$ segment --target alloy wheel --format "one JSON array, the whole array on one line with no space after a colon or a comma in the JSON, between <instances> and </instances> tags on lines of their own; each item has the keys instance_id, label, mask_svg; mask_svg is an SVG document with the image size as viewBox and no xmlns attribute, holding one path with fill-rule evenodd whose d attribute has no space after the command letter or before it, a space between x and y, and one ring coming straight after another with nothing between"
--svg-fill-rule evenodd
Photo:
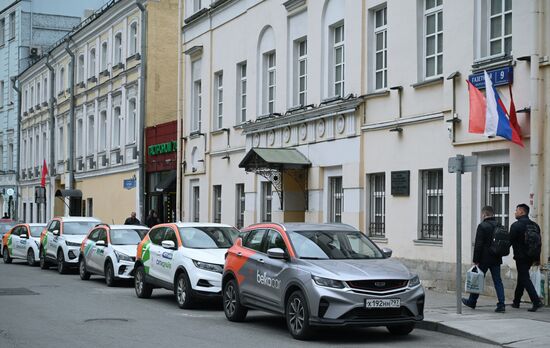
<instances>
[{"instance_id":1,"label":"alloy wheel","mask_svg":"<svg viewBox=\"0 0 550 348\"><path fill-rule=\"evenodd\" d=\"M294 333L299 334L302 330L304 323L304 307L302 302L300 298L296 297L292 300L289 310L290 322L290 327Z\"/></svg>"},{"instance_id":2,"label":"alloy wheel","mask_svg":"<svg viewBox=\"0 0 550 348\"><path fill-rule=\"evenodd\" d=\"M184 304L186 300L187 296L187 287L185 281L183 277L181 277L178 279L177 290L177 299L179 304Z\"/></svg>"},{"instance_id":3,"label":"alloy wheel","mask_svg":"<svg viewBox=\"0 0 550 348\"><path fill-rule=\"evenodd\" d=\"M224 299L224 305L226 312L229 316L232 316L235 311L236 303L236 297L235 290L232 284L228 284L226 289Z\"/></svg>"}]
</instances>

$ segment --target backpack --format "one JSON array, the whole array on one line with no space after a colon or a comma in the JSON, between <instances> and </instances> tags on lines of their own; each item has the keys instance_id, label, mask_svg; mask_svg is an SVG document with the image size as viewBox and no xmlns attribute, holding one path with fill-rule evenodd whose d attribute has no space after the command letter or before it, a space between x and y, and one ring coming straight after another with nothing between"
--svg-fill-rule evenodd
<instances>
[{"instance_id":1,"label":"backpack","mask_svg":"<svg viewBox=\"0 0 550 348\"><path fill-rule=\"evenodd\" d=\"M493 255L500 257L509 255L510 251L510 247L511 245L509 233L507 228L499 224L494 227L493 235L489 249Z\"/></svg>"},{"instance_id":2,"label":"backpack","mask_svg":"<svg viewBox=\"0 0 550 348\"><path fill-rule=\"evenodd\" d=\"M529 223L526 225L525 236L526 254L530 259L536 260L540 258L541 248L542 244L541 239L539 227L533 223Z\"/></svg>"}]
</instances>

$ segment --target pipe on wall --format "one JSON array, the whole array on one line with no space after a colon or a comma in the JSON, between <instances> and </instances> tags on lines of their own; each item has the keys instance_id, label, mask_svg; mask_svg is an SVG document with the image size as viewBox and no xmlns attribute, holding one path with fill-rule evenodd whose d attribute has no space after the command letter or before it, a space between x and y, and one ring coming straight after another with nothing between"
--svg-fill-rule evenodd
<instances>
[{"instance_id":1,"label":"pipe on wall","mask_svg":"<svg viewBox=\"0 0 550 348\"><path fill-rule=\"evenodd\" d=\"M146 215L144 210L145 184L145 170L144 166L145 162L145 133L144 129L145 123L146 83L147 79L146 75L147 63L147 11L144 4L146 0L137 0L136 5L141 12L141 40L140 51L141 55L140 72L140 108L139 125L138 130L142 130L139 133L138 153L139 151L137 184L138 198L138 209L139 218L143 221Z\"/></svg>"}]
</instances>

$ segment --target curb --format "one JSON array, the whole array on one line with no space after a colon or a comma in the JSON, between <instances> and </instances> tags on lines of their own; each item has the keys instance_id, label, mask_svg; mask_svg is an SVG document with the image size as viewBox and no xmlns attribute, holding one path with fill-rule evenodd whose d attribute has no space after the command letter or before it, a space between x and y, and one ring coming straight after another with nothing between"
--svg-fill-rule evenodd
<instances>
[{"instance_id":1,"label":"curb","mask_svg":"<svg viewBox=\"0 0 550 348\"><path fill-rule=\"evenodd\" d=\"M461 337L476 341L482 343L490 344L499 346L503 345L499 342L498 342L461 330L450 327L441 322L437 322L428 320L424 320L416 323L416 328L425 330L439 332L445 334Z\"/></svg>"}]
</instances>

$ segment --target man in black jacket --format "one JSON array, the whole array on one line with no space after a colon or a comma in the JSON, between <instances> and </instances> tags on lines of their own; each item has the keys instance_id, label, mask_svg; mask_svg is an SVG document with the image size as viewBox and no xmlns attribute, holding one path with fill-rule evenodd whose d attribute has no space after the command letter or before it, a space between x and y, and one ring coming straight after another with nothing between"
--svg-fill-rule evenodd
<instances>
[{"instance_id":1,"label":"man in black jacket","mask_svg":"<svg viewBox=\"0 0 550 348\"><path fill-rule=\"evenodd\" d=\"M136 214L135 212L132 212L130 217L127 218L124 223L126 225L141 225L140 221L141 220L137 219Z\"/></svg>"},{"instance_id":2,"label":"man in black jacket","mask_svg":"<svg viewBox=\"0 0 550 348\"><path fill-rule=\"evenodd\" d=\"M521 299L525 289L529 296L533 305L529 311L534 312L544 305L539 298L533 285L530 278L529 270L532 265L540 263L540 255L534 259L528 256L527 251L527 246L525 243L525 235L528 224L534 224L540 234L540 227L528 217L530 209L526 204L520 204L516 207L515 216L517 221L512 224L510 230L510 239L513 249L517 272L517 281L512 308L519 308Z\"/></svg>"},{"instance_id":3,"label":"man in black jacket","mask_svg":"<svg viewBox=\"0 0 550 348\"><path fill-rule=\"evenodd\" d=\"M494 216L494 209L490 206L484 206L481 211L482 222L478 225L476 233L473 257L473 262L481 271L485 273L490 269L498 300L496 311L501 313L505 312L505 298L503 285L500 272L500 266L502 263L502 258L491 252L490 248L495 228L498 224ZM475 309L479 294L475 294L471 293L468 299L464 298L462 300L463 304L473 309Z\"/></svg>"}]
</instances>

